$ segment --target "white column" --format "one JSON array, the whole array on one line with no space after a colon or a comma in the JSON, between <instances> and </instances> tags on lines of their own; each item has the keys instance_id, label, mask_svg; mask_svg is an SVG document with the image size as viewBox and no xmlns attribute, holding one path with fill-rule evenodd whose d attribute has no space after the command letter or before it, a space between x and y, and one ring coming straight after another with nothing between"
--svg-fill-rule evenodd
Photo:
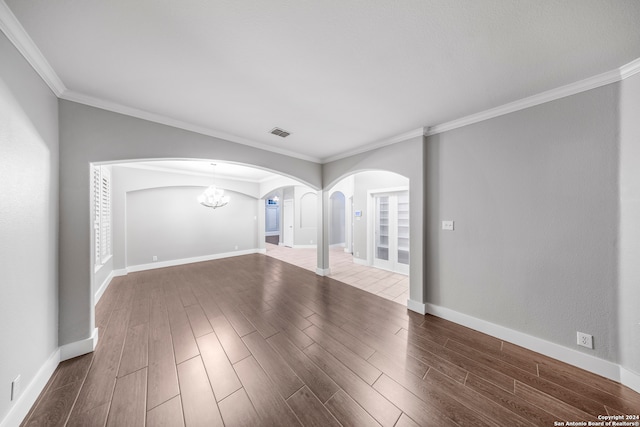
<instances>
[{"instance_id":1,"label":"white column","mask_svg":"<svg viewBox=\"0 0 640 427\"><path fill-rule=\"evenodd\" d=\"M328 191L320 190L318 193L318 216L317 239L317 265L316 274L323 276L330 275L329 260L329 196Z\"/></svg>"}]
</instances>

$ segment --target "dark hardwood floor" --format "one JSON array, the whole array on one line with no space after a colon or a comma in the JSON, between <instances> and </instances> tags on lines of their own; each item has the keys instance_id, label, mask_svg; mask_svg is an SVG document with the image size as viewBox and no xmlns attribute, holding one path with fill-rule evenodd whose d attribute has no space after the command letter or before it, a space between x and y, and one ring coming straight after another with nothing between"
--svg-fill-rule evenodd
<instances>
[{"instance_id":1,"label":"dark hardwood floor","mask_svg":"<svg viewBox=\"0 0 640 427\"><path fill-rule=\"evenodd\" d=\"M96 307L96 322L101 332L96 352L61 363L22 425L31 426L292 426L444 426L448 425L553 426L555 421L596 421L599 415L640 413L640 395L615 382L433 316L420 316L395 303L264 255L251 255L130 274L114 280Z\"/></svg>"}]
</instances>

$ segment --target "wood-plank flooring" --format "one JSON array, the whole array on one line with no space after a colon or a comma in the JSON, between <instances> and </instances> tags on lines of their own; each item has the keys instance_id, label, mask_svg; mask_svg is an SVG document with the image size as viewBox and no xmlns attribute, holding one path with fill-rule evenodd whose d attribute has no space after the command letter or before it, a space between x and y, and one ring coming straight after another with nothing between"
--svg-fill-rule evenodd
<instances>
[{"instance_id":1,"label":"wood-plank flooring","mask_svg":"<svg viewBox=\"0 0 640 427\"><path fill-rule=\"evenodd\" d=\"M640 413L640 395L620 384L433 316L420 316L396 303L264 255L249 255L131 274L114 280L96 307L96 321L101 333L96 352L61 363L22 425L31 426L385 426L478 425L487 426L553 426L555 421L596 421L599 415Z\"/></svg>"}]
</instances>

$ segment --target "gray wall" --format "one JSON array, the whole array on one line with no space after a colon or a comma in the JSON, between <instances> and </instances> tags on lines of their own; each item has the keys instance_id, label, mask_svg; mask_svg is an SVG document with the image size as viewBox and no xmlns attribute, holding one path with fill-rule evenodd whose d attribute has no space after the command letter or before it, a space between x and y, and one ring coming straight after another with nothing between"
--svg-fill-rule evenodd
<instances>
[{"instance_id":1,"label":"gray wall","mask_svg":"<svg viewBox=\"0 0 640 427\"><path fill-rule=\"evenodd\" d=\"M318 199L317 192L309 187L299 186L294 186L294 247L297 246L303 247L317 244L317 203Z\"/></svg>"},{"instance_id":2,"label":"gray wall","mask_svg":"<svg viewBox=\"0 0 640 427\"><path fill-rule=\"evenodd\" d=\"M426 188L427 200L427 301L463 313L611 361L617 361L617 268L616 249L618 214L617 186L618 172L618 86L614 84L427 138ZM594 335L595 351L576 346L576 330ZM440 230L441 220L455 220L455 232Z\"/></svg>"},{"instance_id":3,"label":"gray wall","mask_svg":"<svg viewBox=\"0 0 640 427\"><path fill-rule=\"evenodd\" d=\"M621 82L620 157L620 225L619 296L618 301L620 360L622 366L640 376L640 213L640 73Z\"/></svg>"},{"instance_id":4,"label":"gray wall","mask_svg":"<svg viewBox=\"0 0 640 427\"><path fill-rule=\"evenodd\" d=\"M329 238L329 244L334 245L339 244L344 245L346 240L345 235L346 229L345 225L347 220L345 216L346 208L346 200L345 195L341 192L334 192L330 197L330 218L329 225L330 229Z\"/></svg>"},{"instance_id":5,"label":"gray wall","mask_svg":"<svg viewBox=\"0 0 640 427\"><path fill-rule=\"evenodd\" d=\"M157 262L167 261L254 249L257 249L257 220L258 210L257 199L232 191L225 192L230 198L229 204L223 208L213 209L203 207L196 200L205 187L165 187L131 192L127 194L126 212L127 246L127 265L132 266L153 263L152 257L157 255Z\"/></svg>"},{"instance_id":6,"label":"gray wall","mask_svg":"<svg viewBox=\"0 0 640 427\"><path fill-rule=\"evenodd\" d=\"M60 343L65 344L85 339L91 336L94 328L93 317L94 306L91 285L91 272L89 220L89 162L115 162L132 159L179 158L210 159L243 163L257 166L296 178L315 188L321 188L321 165L310 162L139 119L67 101L59 100L60 130L60 307Z\"/></svg>"},{"instance_id":7,"label":"gray wall","mask_svg":"<svg viewBox=\"0 0 640 427\"><path fill-rule=\"evenodd\" d=\"M354 179L354 213L357 209L362 211L361 219L355 218L354 225L354 257L367 261L367 250L371 251L373 243L369 238L369 231L367 228L369 212L368 207L368 191L380 189L385 189L401 187L409 187L410 182L406 177L393 173L382 171L368 171L355 174ZM412 229L412 238L414 233Z\"/></svg>"},{"instance_id":8,"label":"gray wall","mask_svg":"<svg viewBox=\"0 0 640 427\"><path fill-rule=\"evenodd\" d=\"M10 383L20 374L23 392L34 378L37 372L58 349L57 240L58 234L58 100L45 84L4 35L0 32L0 193L0 269L2 276L0 287L0 421L4 419L15 402L10 402Z\"/></svg>"}]
</instances>

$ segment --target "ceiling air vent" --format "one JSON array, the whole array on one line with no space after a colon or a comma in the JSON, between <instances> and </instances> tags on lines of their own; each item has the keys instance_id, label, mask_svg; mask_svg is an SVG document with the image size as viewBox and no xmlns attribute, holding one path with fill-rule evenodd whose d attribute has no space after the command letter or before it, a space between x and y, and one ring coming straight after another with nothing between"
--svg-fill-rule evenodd
<instances>
[{"instance_id":1,"label":"ceiling air vent","mask_svg":"<svg viewBox=\"0 0 640 427\"><path fill-rule=\"evenodd\" d=\"M270 133L284 138L290 135L290 132L288 132L282 129L276 127L270 131Z\"/></svg>"}]
</instances>

